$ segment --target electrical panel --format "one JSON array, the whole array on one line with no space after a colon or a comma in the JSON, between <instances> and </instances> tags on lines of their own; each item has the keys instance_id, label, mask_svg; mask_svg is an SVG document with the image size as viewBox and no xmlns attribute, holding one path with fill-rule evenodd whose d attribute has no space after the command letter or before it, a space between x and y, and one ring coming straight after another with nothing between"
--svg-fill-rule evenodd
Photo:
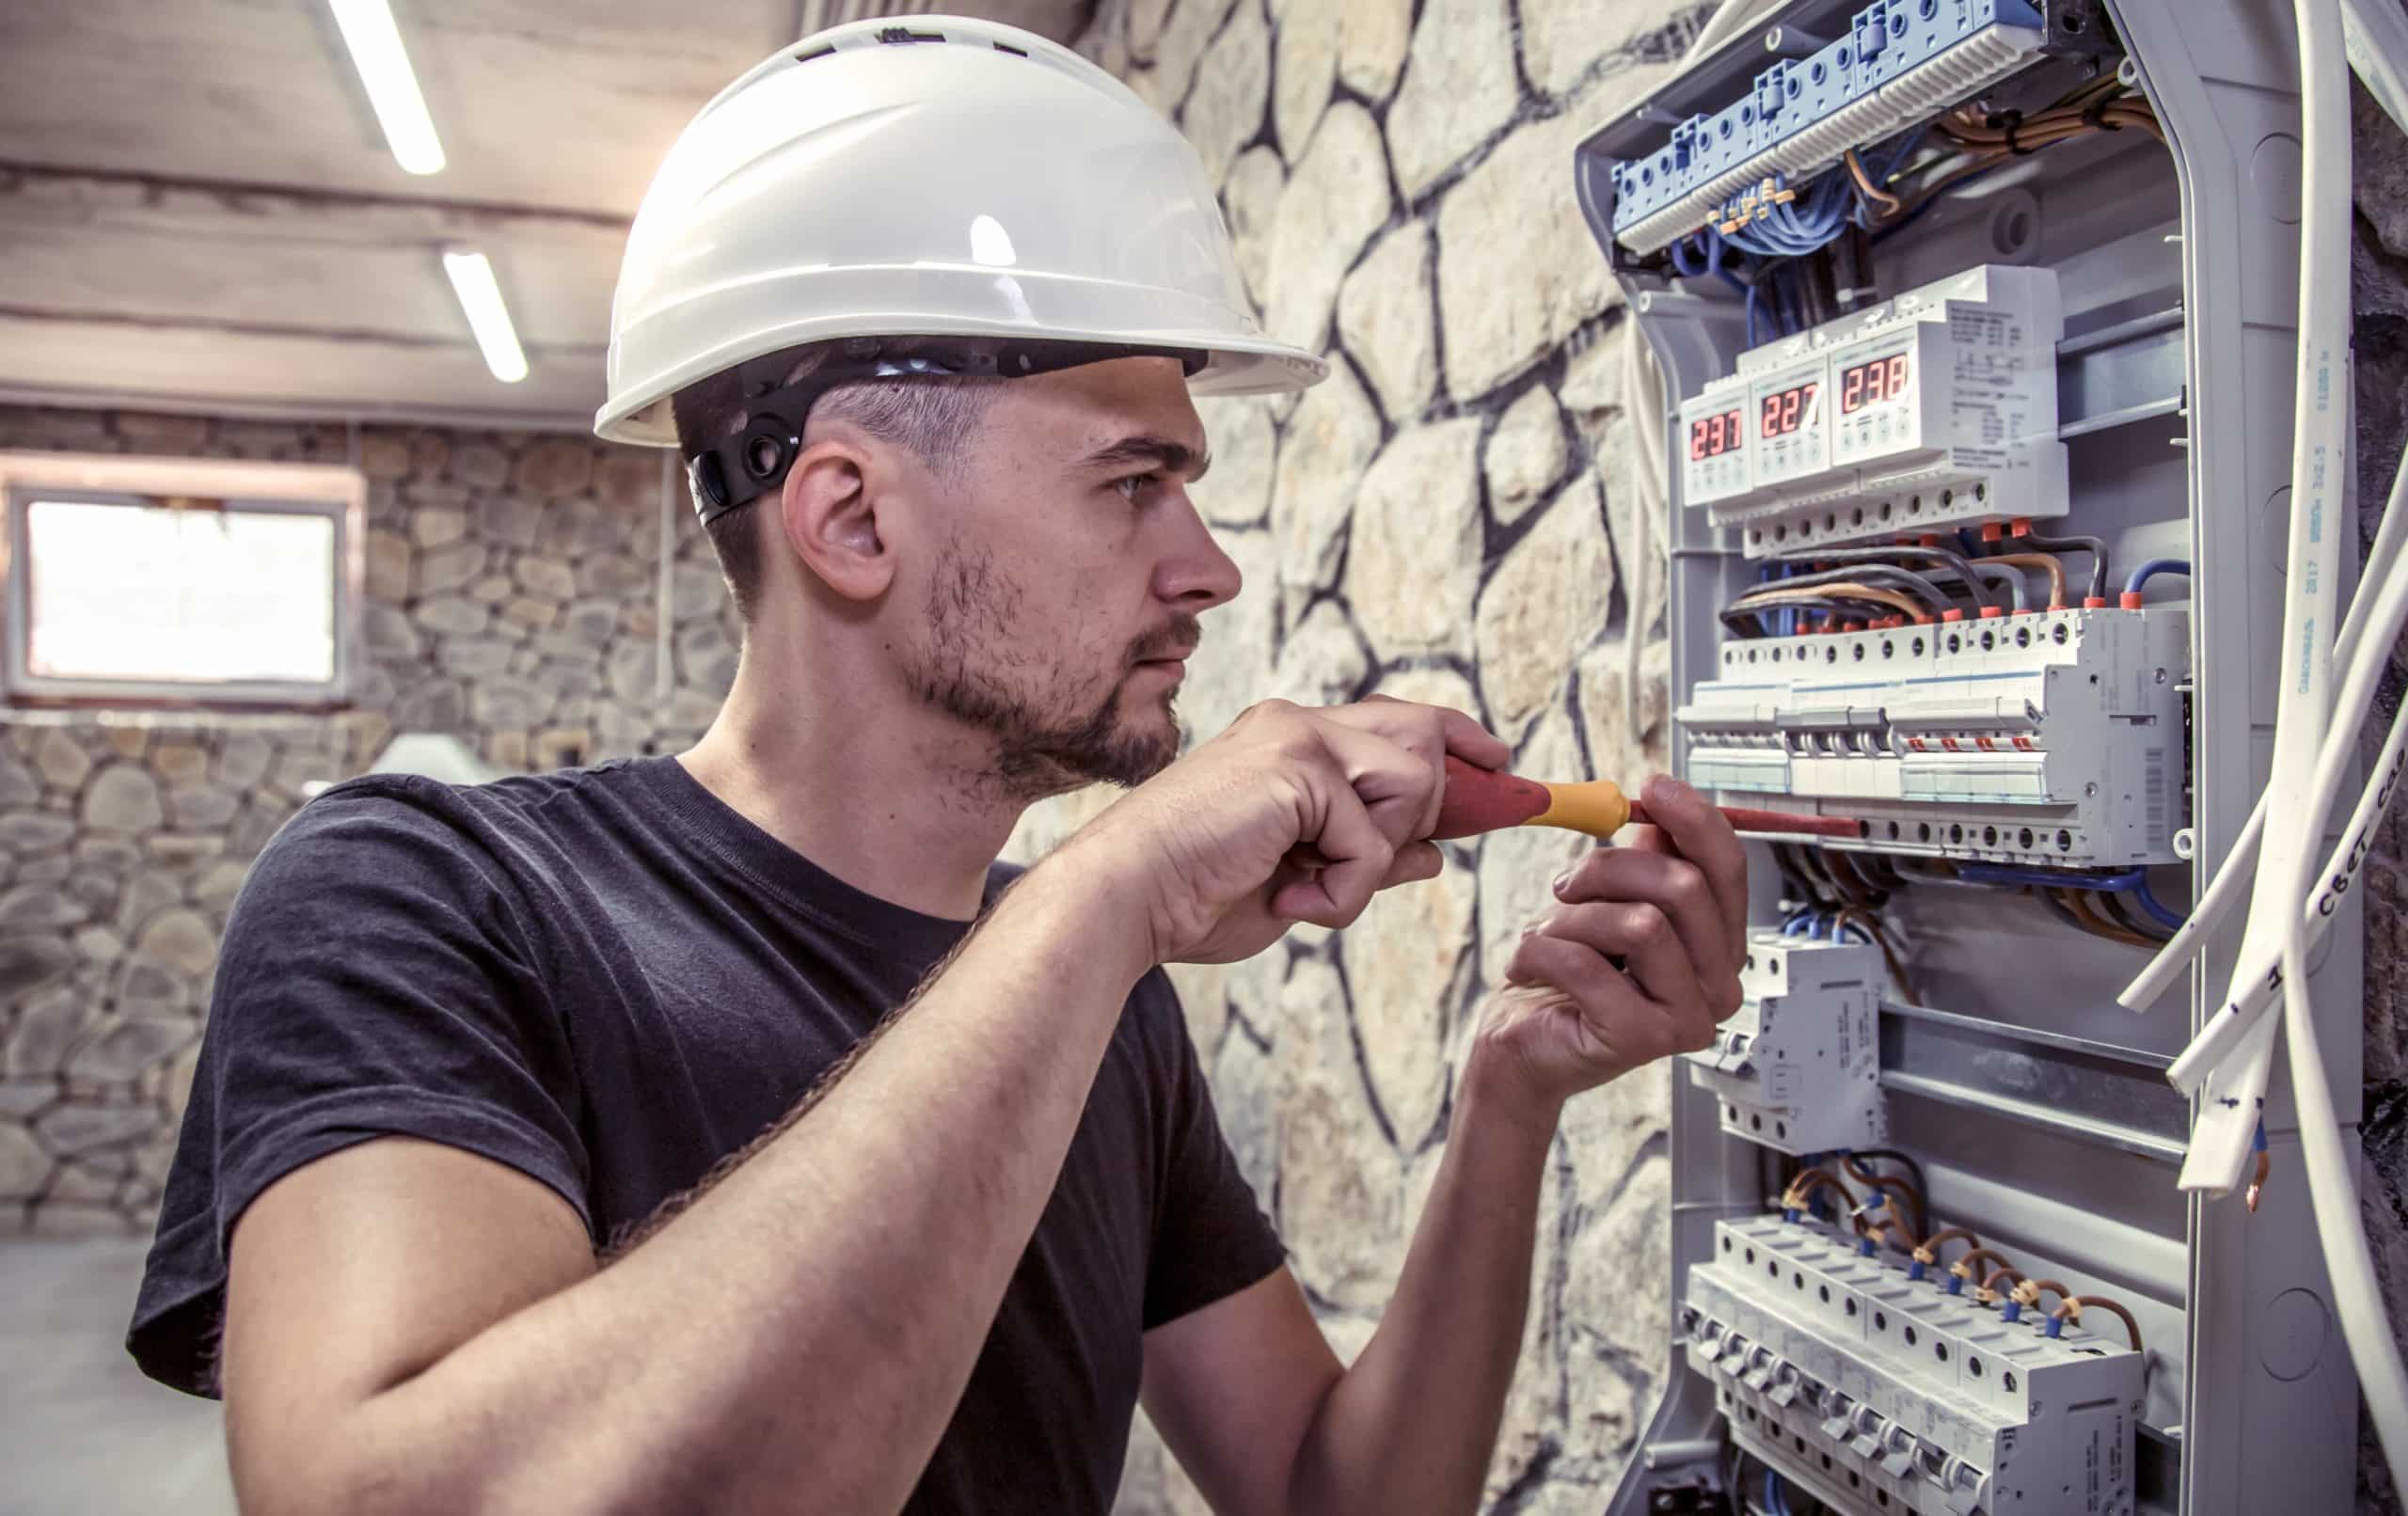
<instances>
[{"instance_id":1,"label":"electrical panel","mask_svg":"<svg viewBox=\"0 0 2408 1516\"><path fill-rule=\"evenodd\" d=\"M1725 1133L1797 1156L1881 1145L1887 1133L1877 1067L1877 993L1886 971L1876 947L1846 941L1817 941L1762 931L1752 934L1741 976L1744 1003L1721 1026L1713 1046L1687 1056L1690 1082L1715 1097Z\"/></svg>"},{"instance_id":2,"label":"electrical panel","mask_svg":"<svg viewBox=\"0 0 2408 1516\"><path fill-rule=\"evenodd\" d=\"M2022 0L1879 0L1859 10L1808 56L1775 60L1721 106L1674 123L1660 151L1615 166L1614 237L1635 252L1650 253L1723 214L1733 198L1777 177L1799 178L2017 70L2035 56L2043 38L2040 11Z\"/></svg>"},{"instance_id":3,"label":"electrical panel","mask_svg":"<svg viewBox=\"0 0 2408 1516\"><path fill-rule=\"evenodd\" d=\"M2286 1103L2265 1109L2272 1181L2245 1206L2178 1189L2194 1113L2166 1072L2221 1000L2240 930L2236 915L2188 977L2192 1016L2135 1017L2116 1003L2238 836L2261 783L2279 668L2301 229L2293 185L2302 121L2292 15L2280 0L1782 0L1702 49L1575 150L1575 193L1664 381L1661 412L1633 410L1635 442L1664 449L1667 499L1647 508L1667 549L1671 755L1678 774L1722 803L1848 819L1854 833L1750 840L1751 909L1741 1007L1675 1080L1671 1116L1671 1374L1607 1513L1721 1508L1739 1516L2227 1516L2347 1508L2355 1457L2353 1388ZM2358 949L2338 931L2310 971L2319 1004L2361 998ZM2355 1029L2346 1016L2318 1033L2334 1086L2356 1086Z\"/></svg>"},{"instance_id":4,"label":"electrical panel","mask_svg":"<svg viewBox=\"0 0 2408 1516\"><path fill-rule=\"evenodd\" d=\"M2055 275L2047 268L1979 266L1801 334L1741 353L1732 375L1706 383L1679 411L1684 504L1705 509L1713 525L1740 527L1744 552L1751 558L1994 521L2056 518L2067 512L2066 446L2058 439L2055 345L2063 331Z\"/></svg>"},{"instance_id":5,"label":"electrical panel","mask_svg":"<svg viewBox=\"0 0 2408 1516\"><path fill-rule=\"evenodd\" d=\"M2190 618L2182 608L2069 609L1847 633L1730 639L1719 646L1716 677L1698 681L1677 711L1690 782L1715 790L1789 797L1784 808L1858 818L1864 846L1886 852L2036 865L2096 868L2178 861L2175 834L2183 817L2183 686L2190 672Z\"/></svg>"},{"instance_id":6,"label":"electrical panel","mask_svg":"<svg viewBox=\"0 0 2408 1516\"><path fill-rule=\"evenodd\" d=\"M1677 1319L1683 1354L1692 1372L1712 1382L1736 1443L1785 1479L1839 1509L1864 1508L1946 1516L2131 1516L2134 1436L2143 1409L2144 1358L2127 1340L2069 1326L2051 1309L2003 1320L2000 1310L1949 1291L1941 1276L1909 1277L1909 1269L1810 1220L1767 1217L1717 1224L1712 1260L1690 1268Z\"/></svg>"}]
</instances>

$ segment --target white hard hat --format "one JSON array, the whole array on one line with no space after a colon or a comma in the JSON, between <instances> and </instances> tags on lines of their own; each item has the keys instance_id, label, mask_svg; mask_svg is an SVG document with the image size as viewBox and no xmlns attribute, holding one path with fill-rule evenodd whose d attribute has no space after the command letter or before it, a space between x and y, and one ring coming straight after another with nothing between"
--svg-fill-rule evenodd
<instances>
[{"instance_id":1,"label":"white hard hat","mask_svg":"<svg viewBox=\"0 0 2408 1516\"><path fill-rule=\"evenodd\" d=\"M1195 151L1168 123L1103 70L1044 38L996 23L950 17L868 19L820 32L760 63L713 99L679 136L647 191L631 229L613 301L607 398L594 425L605 439L673 447L670 398L691 384L787 348L845 339L964 337L1007 355L1000 372L1034 371L1033 344L1080 344L1101 357L1120 349L1170 352L1186 359L1196 394L1244 394L1305 388L1327 373L1321 358L1266 336L1252 316L1212 188Z\"/></svg>"}]
</instances>

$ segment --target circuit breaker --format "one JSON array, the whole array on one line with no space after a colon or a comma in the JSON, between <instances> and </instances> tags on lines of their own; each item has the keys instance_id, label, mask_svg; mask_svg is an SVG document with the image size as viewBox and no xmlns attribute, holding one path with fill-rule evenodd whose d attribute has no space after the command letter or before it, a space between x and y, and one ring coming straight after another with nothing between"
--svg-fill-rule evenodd
<instances>
[{"instance_id":1,"label":"circuit breaker","mask_svg":"<svg viewBox=\"0 0 2408 1516\"><path fill-rule=\"evenodd\" d=\"M1681 776L1724 803L1846 818L1853 832L1754 841L1745 1000L1713 1046L1686 1057L1671 1108L1671 1371L1609 1512L1724 1508L1743 1516L2241 1516L2347 1509L2355 1458L2353 1378L2339 1341L2286 1109L2268 1107L2276 1177L2256 1208L2178 1190L2193 1113L2166 1070L2220 1001L2238 929L2189 978L2191 1013L2134 1017L2116 996L2174 931L2249 813L2262 777L2279 662L2299 262L2300 81L2289 5L2263 0L1787 0L1689 59L1576 150L1575 192L1664 381L1664 407L1632 434L1664 450L1672 758ZM2358 949L2339 933L2313 970L2319 1003L2360 999ZM2323 1060L2337 1088L2355 1088L2358 1048L2337 1018Z\"/></svg>"},{"instance_id":2,"label":"circuit breaker","mask_svg":"<svg viewBox=\"0 0 2408 1516\"><path fill-rule=\"evenodd\" d=\"M1949 1292L1941 1277L1910 1278L1907 1268L1813 1221L1767 1218L1718 1224L1712 1260L1692 1269L1678 1316L1684 1355L1692 1373L1711 1382L1735 1438L1828 1503L1947 1516L2129 1516L2133 1509L2133 1439L2142 1412L2143 1357L2130 1341L2072 1327L2047 1309L2004 1320L1998 1307Z\"/></svg>"},{"instance_id":3,"label":"circuit breaker","mask_svg":"<svg viewBox=\"0 0 2408 1516\"><path fill-rule=\"evenodd\" d=\"M1814 811L1859 819L1867 849L2052 866L2113 867L2178 861L2174 838L2183 813L2183 687L2189 675L2189 616L2182 608L2062 610L1830 635L1790 635L1722 641L1715 678L1699 680L1677 710L1692 783L1809 802Z\"/></svg>"},{"instance_id":4,"label":"circuit breaker","mask_svg":"<svg viewBox=\"0 0 2408 1516\"><path fill-rule=\"evenodd\" d=\"M1882 1145L1886 1132L1877 1066L1877 1000L1885 971L1878 953L1869 945L1758 932L1751 936L1741 977L1744 1003L1721 1027L1712 1047L1686 1055L1692 1082L1713 1095L1726 1133L1793 1155Z\"/></svg>"}]
</instances>

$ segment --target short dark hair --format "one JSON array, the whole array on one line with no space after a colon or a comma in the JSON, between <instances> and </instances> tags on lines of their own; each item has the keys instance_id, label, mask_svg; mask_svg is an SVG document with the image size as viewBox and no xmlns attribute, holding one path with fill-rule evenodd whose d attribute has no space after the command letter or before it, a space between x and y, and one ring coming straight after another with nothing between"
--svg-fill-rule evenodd
<instances>
[{"instance_id":1,"label":"short dark hair","mask_svg":"<svg viewBox=\"0 0 2408 1516\"><path fill-rule=\"evenodd\" d=\"M952 469L980 421L998 379L981 376L916 375L852 381L829 389L813 406L812 414L838 416L878 437L905 446L939 470ZM737 371L732 369L691 385L673 397L672 409L681 455L689 460L742 429L749 418ZM749 624L757 608L764 571L757 500L724 512L705 528L741 619ZM791 384L810 374L842 349L838 341L791 348L774 356L788 361L783 383ZM901 339L881 341L880 354L899 358L914 355L919 343Z\"/></svg>"}]
</instances>

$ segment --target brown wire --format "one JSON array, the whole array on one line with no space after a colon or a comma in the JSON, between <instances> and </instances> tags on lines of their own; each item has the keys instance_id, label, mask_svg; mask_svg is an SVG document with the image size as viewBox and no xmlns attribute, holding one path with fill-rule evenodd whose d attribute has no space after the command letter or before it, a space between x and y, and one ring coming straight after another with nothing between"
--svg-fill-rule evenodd
<instances>
[{"instance_id":1,"label":"brown wire","mask_svg":"<svg viewBox=\"0 0 2408 1516\"><path fill-rule=\"evenodd\" d=\"M1833 850L1827 859L1827 870L1848 899L1850 905L1869 911L1882 903L1884 892L1865 876L1857 859L1845 851Z\"/></svg>"},{"instance_id":2,"label":"brown wire","mask_svg":"<svg viewBox=\"0 0 2408 1516\"><path fill-rule=\"evenodd\" d=\"M2065 1300L2070 1300L2074 1298L2069 1290L2060 1283L2051 1279L2024 1279L2023 1283L2028 1284L2036 1294L2042 1292L2054 1292Z\"/></svg>"},{"instance_id":3,"label":"brown wire","mask_svg":"<svg viewBox=\"0 0 2408 1516\"><path fill-rule=\"evenodd\" d=\"M1856 1198L1846 1186L1822 1167L1811 1166L1800 1170L1786 1186L1784 1197L1802 1201L1811 1195L1817 1187L1830 1187L1840 1196L1844 1211L1853 1212L1857 1206Z\"/></svg>"},{"instance_id":4,"label":"brown wire","mask_svg":"<svg viewBox=\"0 0 2408 1516\"><path fill-rule=\"evenodd\" d=\"M2047 572L2051 587L2049 610L2067 608L2066 592L2067 578L2062 561L2057 555L2034 551L2022 551L1991 555L1983 559L1982 562L1998 563L2021 568L2040 568Z\"/></svg>"},{"instance_id":5,"label":"brown wire","mask_svg":"<svg viewBox=\"0 0 2408 1516\"><path fill-rule=\"evenodd\" d=\"M1861 1234L1878 1242L1887 1242L1911 1256L1921 1245L1917 1238L1898 1217L1893 1206L1886 1210L1882 1220L1861 1224Z\"/></svg>"},{"instance_id":6,"label":"brown wire","mask_svg":"<svg viewBox=\"0 0 2408 1516\"><path fill-rule=\"evenodd\" d=\"M2031 153L2076 138L2131 127L2163 144L2164 131L2145 100L2133 96L2095 99L2085 105L2079 97L2068 97L2069 103L2018 118L2011 126L1993 126L1982 116L1962 111L1934 123L1942 137L1967 150L1959 154L1940 153L1893 173L1891 183L1905 186L1902 205L1896 212L1884 208L1877 213L1884 224L1904 218L1956 183L2013 157Z\"/></svg>"},{"instance_id":7,"label":"brown wire","mask_svg":"<svg viewBox=\"0 0 2408 1516\"><path fill-rule=\"evenodd\" d=\"M2123 1305L2108 1298L2093 1296L2067 1296L2052 1314L2058 1319L2077 1322L2082 1308L2096 1307L2107 1310L2119 1318L2127 1328L2131 1347L2136 1351L2144 1351L2140 1330L2132 1314Z\"/></svg>"},{"instance_id":8,"label":"brown wire","mask_svg":"<svg viewBox=\"0 0 2408 1516\"><path fill-rule=\"evenodd\" d=\"M2099 915L2089 900L2086 892L2070 889L2060 889L2051 892L2078 917L2094 935L2127 944L2155 949L2159 945L2151 940L2117 927Z\"/></svg>"},{"instance_id":9,"label":"brown wire","mask_svg":"<svg viewBox=\"0 0 2408 1516\"><path fill-rule=\"evenodd\" d=\"M1861 1184L1898 1193L1911 1205L1915 1235L1919 1237L1927 1225L1925 1197L1910 1180L1880 1174L1864 1167L1852 1154L1842 1156L1843 1170Z\"/></svg>"},{"instance_id":10,"label":"brown wire","mask_svg":"<svg viewBox=\"0 0 2408 1516\"><path fill-rule=\"evenodd\" d=\"M1922 1246L1936 1255L1941 1246L1948 1241L1961 1240L1971 1244L1976 1254L1981 1251L1980 1241L1977 1236L1965 1227L1949 1227L1924 1239Z\"/></svg>"},{"instance_id":11,"label":"brown wire","mask_svg":"<svg viewBox=\"0 0 2408 1516\"><path fill-rule=\"evenodd\" d=\"M1891 194L1874 182L1865 169L1857 150L1851 148L1844 155L1844 161L1859 189L1866 198L1879 203L1877 218L1887 218L1902 211L1903 202L1897 196Z\"/></svg>"},{"instance_id":12,"label":"brown wire","mask_svg":"<svg viewBox=\"0 0 2408 1516\"><path fill-rule=\"evenodd\" d=\"M1784 591L1770 589L1751 592L1733 601L1728 609L1745 610L1807 600L1820 600L1843 595L1886 606L1916 619L1928 618L1928 608L1902 592L1850 583L1834 583L1805 589Z\"/></svg>"},{"instance_id":13,"label":"brown wire","mask_svg":"<svg viewBox=\"0 0 2408 1516\"><path fill-rule=\"evenodd\" d=\"M2004 1255L1986 1247L1978 1247L1958 1260L1951 1269L1961 1268L1966 1270L1970 1278L1980 1279L1979 1265L1983 1259L1992 1260L2000 1266L2000 1271L2015 1273L2019 1280L2022 1275L2011 1267L2010 1261Z\"/></svg>"},{"instance_id":14,"label":"brown wire","mask_svg":"<svg viewBox=\"0 0 2408 1516\"><path fill-rule=\"evenodd\" d=\"M2018 1283L2025 1282L2026 1277L2021 1271L2010 1267L2002 1267L1992 1272L1983 1280L1979 1287L1985 1294L1995 1294L1997 1285L2003 1280L2011 1278Z\"/></svg>"}]
</instances>

